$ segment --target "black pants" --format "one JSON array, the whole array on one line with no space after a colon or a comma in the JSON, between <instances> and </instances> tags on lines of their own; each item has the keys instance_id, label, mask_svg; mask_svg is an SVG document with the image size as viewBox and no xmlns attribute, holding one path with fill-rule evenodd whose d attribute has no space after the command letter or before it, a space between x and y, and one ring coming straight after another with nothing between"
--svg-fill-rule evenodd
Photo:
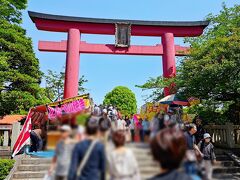
<instances>
[{"instance_id":1,"label":"black pants","mask_svg":"<svg viewBox=\"0 0 240 180\"><path fill-rule=\"evenodd\" d=\"M33 131L30 132L31 145L30 152L36 151L35 152L42 150L43 144L43 142L41 138L39 138L37 134Z\"/></svg>"},{"instance_id":2,"label":"black pants","mask_svg":"<svg viewBox=\"0 0 240 180\"><path fill-rule=\"evenodd\" d=\"M144 130L142 129L140 129L139 133L141 142L144 142Z\"/></svg>"},{"instance_id":3,"label":"black pants","mask_svg":"<svg viewBox=\"0 0 240 180\"><path fill-rule=\"evenodd\" d=\"M67 177L65 176L57 176L56 175L55 180L67 180Z\"/></svg>"},{"instance_id":4,"label":"black pants","mask_svg":"<svg viewBox=\"0 0 240 180\"><path fill-rule=\"evenodd\" d=\"M135 134L134 129L130 129L131 134L131 138L132 142L134 142L134 138Z\"/></svg>"}]
</instances>

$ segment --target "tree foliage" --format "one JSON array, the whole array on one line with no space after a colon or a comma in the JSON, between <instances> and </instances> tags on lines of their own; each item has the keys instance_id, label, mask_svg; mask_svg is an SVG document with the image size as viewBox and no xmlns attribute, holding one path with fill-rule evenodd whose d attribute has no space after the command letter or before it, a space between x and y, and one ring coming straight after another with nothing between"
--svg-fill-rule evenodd
<instances>
[{"instance_id":1,"label":"tree foliage","mask_svg":"<svg viewBox=\"0 0 240 180\"><path fill-rule=\"evenodd\" d=\"M63 72L58 73L51 70L48 70L47 76L46 74L45 76L46 84L45 91L47 96L51 101L55 101L59 99L63 99L64 89L64 85L65 73ZM85 92L86 89L83 86L84 83L88 81L83 77L85 76L81 76L78 83L78 90L79 94Z\"/></svg>"},{"instance_id":2,"label":"tree foliage","mask_svg":"<svg viewBox=\"0 0 240 180\"><path fill-rule=\"evenodd\" d=\"M39 68L39 62L35 55L33 51L32 42L30 38L26 37L26 31L20 27L19 23L21 22L21 10L26 7L26 1L22 0L17 1L9 0L1 0L0 14L0 83L0 115L8 114L13 113L26 113L30 107L34 106L38 104L45 103L47 100L44 95L44 90L40 86L42 74Z\"/></svg>"},{"instance_id":3,"label":"tree foliage","mask_svg":"<svg viewBox=\"0 0 240 180\"><path fill-rule=\"evenodd\" d=\"M121 113L124 115L130 115L136 113L137 109L137 103L135 95L131 90L126 87L122 86L116 86L111 92L107 93L103 102L104 105L109 105L111 104L115 106L120 109Z\"/></svg>"},{"instance_id":4,"label":"tree foliage","mask_svg":"<svg viewBox=\"0 0 240 180\"><path fill-rule=\"evenodd\" d=\"M167 79L161 76L159 76L155 78L152 77L147 80L147 82L142 85L136 85L136 87L141 88L144 92L144 90L148 90L151 89L152 91L152 92L145 100L146 102L151 101L155 102L160 100L160 99L164 97L163 88L166 87L170 87L171 84L175 83L175 78ZM171 94L172 93L175 93L175 87L174 89L170 89Z\"/></svg>"},{"instance_id":5,"label":"tree foliage","mask_svg":"<svg viewBox=\"0 0 240 180\"><path fill-rule=\"evenodd\" d=\"M21 10L24 10L26 8L27 4L27 0L0 0L0 19L2 20L6 20L7 22L14 23L21 23L22 19L22 15Z\"/></svg>"},{"instance_id":6,"label":"tree foliage","mask_svg":"<svg viewBox=\"0 0 240 180\"><path fill-rule=\"evenodd\" d=\"M203 100L201 105L193 108L192 111L204 116L208 121L225 121L230 119L234 122L239 123L240 97L240 17L240 5L235 5L234 7L228 8L223 4L223 8L218 15L208 15L206 19L210 21L210 24L201 37L191 38L187 38L185 41L191 45L190 54L179 64L177 78L173 79L177 86L179 92L183 94L187 97L195 96ZM144 88L150 88L158 87L163 88L166 83L171 83L159 77L151 79L145 84L139 87ZM154 94L157 96L160 94Z\"/></svg>"}]
</instances>

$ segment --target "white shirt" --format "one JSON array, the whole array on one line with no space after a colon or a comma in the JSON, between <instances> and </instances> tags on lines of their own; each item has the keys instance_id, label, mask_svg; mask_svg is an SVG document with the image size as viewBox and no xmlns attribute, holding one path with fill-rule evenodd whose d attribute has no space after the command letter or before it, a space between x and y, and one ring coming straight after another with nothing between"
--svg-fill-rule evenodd
<instances>
[{"instance_id":1,"label":"white shirt","mask_svg":"<svg viewBox=\"0 0 240 180\"><path fill-rule=\"evenodd\" d=\"M139 171L138 164L134 154L131 149L125 148L124 151L119 152L115 150L112 151L107 153L108 155L107 157L109 166L109 170L111 178L111 180L140 180L140 176Z\"/></svg>"},{"instance_id":2,"label":"white shirt","mask_svg":"<svg viewBox=\"0 0 240 180\"><path fill-rule=\"evenodd\" d=\"M133 130L135 128L135 124L134 119L131 119L130 122L131 122L129 126L129 128Z\"/></svg>"},{"instance_id":3,"label":"white shirt","mask_svg":"<svg viewBox=\"0 0 240 180\"><path fill-rule=\"evenodd\" d=\"M117 122L117 130L125 130L126 128L126 124L125 120L118 119Z\"/></svg>"}]
</instances>

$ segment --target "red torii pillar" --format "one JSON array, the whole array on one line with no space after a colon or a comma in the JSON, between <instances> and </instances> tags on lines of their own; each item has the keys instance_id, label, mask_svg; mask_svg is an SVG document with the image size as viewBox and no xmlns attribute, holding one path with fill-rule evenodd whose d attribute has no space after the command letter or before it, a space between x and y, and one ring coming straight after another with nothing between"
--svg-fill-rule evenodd
<instances>
[{"instance_id":1,"label":"red torii pillar","mask_svg":"<svg viewBox=\"0 0 240 180\"><path fill-rule=\"evenodd\" d=\"M162 35L162 39L163 53L162 59L163 69L163 77L166 78L171 78L176 76L176 70L175 53L174 37L173 33L166 33ZM169 87L165 87L164 90L164 95L166 96L170 94L171 94Z\"/></svg>"},{"instance_id":2,"label":"red torii pillar","mask_svg":"<svg viewBox=\"0 0 240 180\"><path fill-rule=\"evenodd\" d=\"M80 40L80 31L77 29L69 29L68 34L67 46L66 63L65 73L64 92L64 99L66 98L73 97L78 95L78 84L79 72L80 56L79 52Z\"/></svg>"}]
</instances>

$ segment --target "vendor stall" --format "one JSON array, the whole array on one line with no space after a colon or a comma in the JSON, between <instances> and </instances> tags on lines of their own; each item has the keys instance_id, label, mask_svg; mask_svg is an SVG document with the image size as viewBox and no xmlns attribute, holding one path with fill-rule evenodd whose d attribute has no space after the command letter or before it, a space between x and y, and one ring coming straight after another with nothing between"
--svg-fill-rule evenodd
<instances>
[{"instance_id":1,"label":"vendor stall","mask_svg":"<svg viewBox=\"0 0 240 180\"><path fill-rule=\"evenodd\" d=\"M91 99L89 94L82 95L47 104L34 107L30 109L25 122L14 146L13 151L12 158L26 145L30 145L30 135L31 131L40 131L44 143L48 145L48 148L52 149L55 145L59 135L56 131L59 125L63 123L67 123L72 125L72 126L76 125L76 116L83 113L91 113Z\"/></svg>"}]
</instances>

